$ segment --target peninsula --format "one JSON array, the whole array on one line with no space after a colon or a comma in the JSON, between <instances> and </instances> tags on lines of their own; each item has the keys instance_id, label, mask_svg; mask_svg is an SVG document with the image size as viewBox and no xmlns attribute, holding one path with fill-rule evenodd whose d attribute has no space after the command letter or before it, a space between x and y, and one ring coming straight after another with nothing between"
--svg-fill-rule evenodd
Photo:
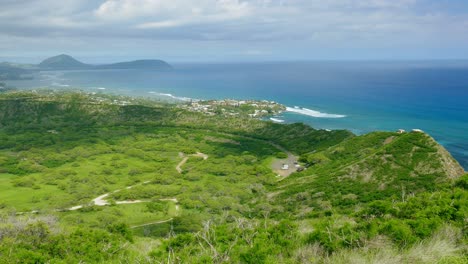
<instances>
[{"instance_id":1,"label":"peninsula","mask_svg":"<svg viewBox=\"0 0 468 264\"><path fill-rule=\"evenodd\" d=\"M0 63L0 80L15 80L27 78L32 78L31 74L36 71L51 71L55 70L59 71L74 70L99 70L122 69L143 69L161 71L171 70L173 67L163 60L138 60L126 62L121 62L109 64L94 65L81 62L71 56L64 54L62 54L57 56L51 57L44 60L38 64L18 64L6 62Z\"/></svg>"}]
</instances>

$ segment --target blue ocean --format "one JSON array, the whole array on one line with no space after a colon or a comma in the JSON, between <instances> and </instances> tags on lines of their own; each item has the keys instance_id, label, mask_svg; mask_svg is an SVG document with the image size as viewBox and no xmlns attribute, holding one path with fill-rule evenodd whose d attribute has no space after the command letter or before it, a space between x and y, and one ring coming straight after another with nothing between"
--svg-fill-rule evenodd
<instances>
[{"instance_id":1,"label":"blue ocean","mask_svg":"<svg viewBox=\"0 0 468 264\"><path fill-rule=\"evenodd\" d=\"M463 167L468 170L468 61L437 61L389 62L381 61L359 62L352 61L346 62L329 61L325 62L289 62L222 64L173 64L175 71L165 72L158 72L146 70L109 70L95 71L39 72L34 80L9 82L18 88L50 87L65 88L78 88L99 92L109 92L129 95L172 99L176 98L211 99L231 98L236 99L260 99L273 100L288 106L290 111L275 118L288 122L304 122L316 128L331 129L347 129L357 134L378 130L393 131L400 129L410 130L414 128L422 129L447 148Z\"/></svg>"}]
</instances>

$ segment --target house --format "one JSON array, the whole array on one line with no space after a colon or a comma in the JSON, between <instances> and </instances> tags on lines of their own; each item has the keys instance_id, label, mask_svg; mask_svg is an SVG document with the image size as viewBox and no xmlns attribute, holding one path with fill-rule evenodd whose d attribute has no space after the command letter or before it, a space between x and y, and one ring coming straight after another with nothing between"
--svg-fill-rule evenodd
<instances>
[{"instance_id":1,"label":"house","mask_svg":"<svg viewBox=\"0 0 468 264\"><path fill-rule=\"evenodd\" d=\"M399 134L402 134L406 132L404 129L400 129L396 132Z\"/></svg>"},{"instance_id":2,"label":"house","mask_svg":"<svg viewBox=\"0 0 468 264\"><path fill-rule=\"evenodd\" d=\"M420 133L424 133L424 131L420 129L412 129L412 132Z\"/></svg>"},{"instance_id":3,"label":"house","mask_svg":"<svg viewBox=\"0 0 468 264\"><path fill-rule=\"evenodd\" d=\"M281 168L283 170L289 170L289 165L287 164L283 164Z\"/></svg>"}]
</instances>

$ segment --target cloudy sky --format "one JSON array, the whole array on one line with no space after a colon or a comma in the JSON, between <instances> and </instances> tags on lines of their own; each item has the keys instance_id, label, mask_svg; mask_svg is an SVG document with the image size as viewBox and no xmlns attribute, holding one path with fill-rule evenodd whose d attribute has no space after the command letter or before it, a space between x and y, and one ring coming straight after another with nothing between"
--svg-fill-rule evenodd
<instances>
[{"instance_id":1,"label":"cloudy sky","mask_svg":"<svg viewBox=\"0 0 468 264\"><path fill-rule=\"evenodd\" d=\"M24 62L35 62L45 57L62 53L66 53L88 62L107 62L125 59L160 58L171 61L246 61L283 60L366 59L468 59L468 0L462 0L59 0L0 0L0 60L14 60Z\"/></svg>"}]
</instances>

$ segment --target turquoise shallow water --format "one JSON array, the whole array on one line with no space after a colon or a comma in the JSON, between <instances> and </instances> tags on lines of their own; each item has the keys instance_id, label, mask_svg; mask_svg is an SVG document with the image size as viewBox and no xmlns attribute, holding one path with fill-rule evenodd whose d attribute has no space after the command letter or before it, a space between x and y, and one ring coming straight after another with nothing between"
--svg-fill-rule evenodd
<instances>
[{"instance_id":1,"label":"turquoise shallow water","mask_svg":"<svg viewBox=\"0 0 468 264\"><path fill-rule=\"evenodd\" d=\"M176 64L173 72L158 72L143 70L44 72L39 73L34 81L19 81L9 83L18 87L29 88L45 86L82 88L98 91L108 91L124 94L146 96L159 96L169 94L174 97L183 97L205 99L233 98L240 99L264 99L277 101L292 108L299 107L302 113L287 112L278 117L288 122L304 122L317 128L336 129L348 129L358 134L379 130L389 130L418 128L427 132L446 147L459 162L468 170L468 71L468 61L439 61L435 62L297 62L234 64Z\"/></svg>"}]
</instances>

